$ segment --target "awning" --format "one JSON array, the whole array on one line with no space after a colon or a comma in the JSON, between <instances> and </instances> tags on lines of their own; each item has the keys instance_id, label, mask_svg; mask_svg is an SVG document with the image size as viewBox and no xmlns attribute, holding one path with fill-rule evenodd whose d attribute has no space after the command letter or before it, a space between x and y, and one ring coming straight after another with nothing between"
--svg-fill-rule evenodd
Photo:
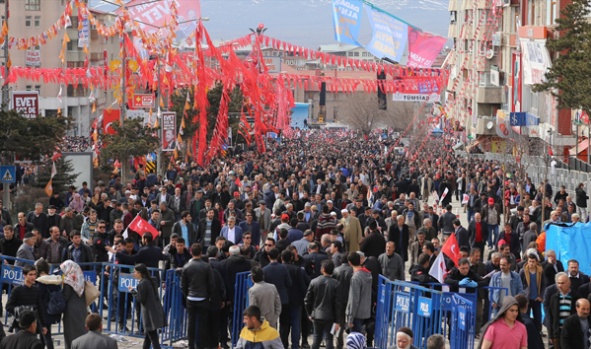
<instances>
[{"instance_id":1,"label":"awning","mask_svg":"<svg viewBox=\"0 0 591 349\"><path fill-rule=\"evenodd\" d=\"M578 155L584 151L589 147L589 140L587 139L585 139L580 142L579 142L577 146L573 147L569 150L569 155L572 156L576 156ZM577 153L578 150L578 154Z\"/></svg>"}]
</instances>

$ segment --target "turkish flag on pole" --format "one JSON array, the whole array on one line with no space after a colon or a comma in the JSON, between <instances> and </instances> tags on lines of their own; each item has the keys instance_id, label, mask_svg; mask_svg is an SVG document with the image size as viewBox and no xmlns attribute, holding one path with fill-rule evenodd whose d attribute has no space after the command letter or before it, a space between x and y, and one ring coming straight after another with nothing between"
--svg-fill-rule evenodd
<instances>
[{"instance_id":1,"label":"turkish flag on pole","mask_svg":"<svg viewBox=\"0 0 591 349\"><path fill-rule=\"evenodd\" d=\"M441 250L441 251L457 265L460 258L460 248L457 241L455 234L454 232L446 241Z\"/></svg>"},{"instance_id":2,"label":"turkish flag on pole","mask_svg":"<svg viewBox=\"0 0 591 349\"><path fill-rule=\"evenodd\" d=\"M146 232L150 232L155 240L159 235L159 231L152 226L149 222L144 219L138 214L132 221L128 226L126 230L122 235L127 238L127 229L131 230L137 233L141 236Z\"/></svg>"}]
</instances>

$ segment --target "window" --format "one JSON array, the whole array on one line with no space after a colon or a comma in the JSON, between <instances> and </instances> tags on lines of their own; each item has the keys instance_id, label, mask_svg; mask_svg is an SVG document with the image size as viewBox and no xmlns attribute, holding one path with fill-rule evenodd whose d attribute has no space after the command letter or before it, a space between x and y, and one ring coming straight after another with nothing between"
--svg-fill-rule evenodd
<instances>
[{"instance_id":1,"label":"window","mask_svg":"<svg viewBox=\"0 0 591 349\"><path fill-rule=\"evenodd\" d=\"M31 91L32 90L32 86L30 85L26 85L25 90L27 91Z\"/></svg>"},{"instance_id":2,"label":"window","mask_svg":"<svg viewBox=\"0 0 591 349\"><path fill-rule=\"evenodd\" d=\"M78 27L78 16L72 16L71 15L70 20L71 18L72 28L77 29Z\"/></svg>"},{"instance_id":3,"label":"window","mask_svg":"<svg viewBox=\"0 0 591 349\"><path fill-rule=\"evenodd\" d=\"M34 19L34 27L40 27L40 22L41 16L35 16Z\"/></svg>"},{"instance_id":4,"label":"window","mask_svg":"<svg viewBox=\"0 0 591 349\"><path fill-rule=\"evenodd\" d=\"M78 40L74 39L71 39L67 44L67 51L77 51L78 49Z\"/></svg>"},{"instance_id":5,"label":"window","mask_svg":"<svg viewBox=\"0 0 591 349\"><path fill-rule=\"evenodd\" d=\"M35 85L34 87L34 91L35 90L39 92L41 92L41 85Z\"/></svg>"},{"instance_id":6,"label":"window","mask_svg":"<svg viewBox=\"0 0 591 349\"><path fill-rule=\"evenodd\" d=\"M31 24L32 16L25 16L25 26L27 27L31 27Z\"/></svg>"},{"instance_id":7,"label":"window","mask_svg":"<svg viewBox=\"0 0 591 349\"><path fill-rule=\"evenodd\" d=\"M25 0L25 10L30 11L40 11L41 9L41 0Z\"/></svg>"}]
</instances>

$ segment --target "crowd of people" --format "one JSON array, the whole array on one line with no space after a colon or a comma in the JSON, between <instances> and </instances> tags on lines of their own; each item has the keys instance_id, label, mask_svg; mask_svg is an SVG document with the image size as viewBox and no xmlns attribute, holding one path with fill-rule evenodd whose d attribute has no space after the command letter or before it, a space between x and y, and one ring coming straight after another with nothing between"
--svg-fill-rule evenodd
<instances>
[{"instance_id":1,"label":"crowd of people","mask_svg":"<svg viewBox=\"0 0 591 349\"><path fill-rule=\"evenodd\" d=\"M90 137L82 136L65 136L62 140L61 145L61 149L60 147L61 152L83 152L87 151L89 147L91 147L92 143L92 139Z\"/></svg>"},{"instance_id":2,"label":"crowd of people","mask_svg":"<svg viewBox=\"0 0 591 349\"><path fill-rule=\"evenodd\" d=\"M40 202L29 212L19 212L14 223L8 211L1 208L0 224L5 235L0 239L0 251L4 256L19 257L17 264L41 260L49 264L98 262L134 265L140 283L135 291L139 303L158 304L159 281L143 269L160 267L179 271L188 322L189 348L228 348L237 273L249 271L254 285L247 291L251 307L243 313L245 326L238 343L273 341L273 348L317 349L324 340L326 347L342 349L349 339L363 333L364 345L373 346L378 277L424 283L438 282L428 273L445 242L453 233L463 254L456 265L447 258L450 271L444 281L454 290L466 288L478 294L477 332L484 348L543 348L541 336L546 334L555 348L573 348L567 343L587 343L587 331L574 331L587 323L590 279L578 270L578 261L570 260L565 270L553 251L545 251L545 229L549 224L587 219L587 196L581 184L573 198L562 188L555 193L548 183L533 184L526 174L504 171L498 163L454 155L452 136L443 135L414 152L413 141L403 153L393 151L396 145L376 134L361 138L353 132L308 130L270 145L267 154L246 151L201 167L193 163L171 163L163 177L150 177L140 166L126 184L115 174L110 181L70 188L67 193L55 193L46 209ZM157 331L166 325L160 308L141 307L145 338L144 347L159 347ZM412 330L397 329L397 349L412 348ZM127 228L139 216L156 230L157 234ZM86 330L80 328L73 336L66 335L67 347ZM41 332L50 333L49 324L38 316ZM465 212L469 225L464 228L458 216ZM546 333L542 331L541 307L545 310ZM511 343L499 338L511 332ZM438 346L443 338L432 341Z\"/></svg>"}]
</instances>

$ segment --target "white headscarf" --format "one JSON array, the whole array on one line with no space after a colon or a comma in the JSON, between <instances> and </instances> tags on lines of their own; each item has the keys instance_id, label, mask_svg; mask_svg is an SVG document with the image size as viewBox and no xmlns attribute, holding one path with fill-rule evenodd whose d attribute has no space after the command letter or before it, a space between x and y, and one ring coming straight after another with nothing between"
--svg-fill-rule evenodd
<instances>
[{"instance_id":1,"label":"white headscarf","mask_svg":"<svg viewBox=\"0 0 591 349\"><path fill-rule=\"evenodd\" d=\"M63 262L60 266L64 276L64 282L72 287L76 293L80 297L83 295L85 287L85 281L83 273L79 265L73 261L68 260Z\"/></svg>"}]
</instances>

